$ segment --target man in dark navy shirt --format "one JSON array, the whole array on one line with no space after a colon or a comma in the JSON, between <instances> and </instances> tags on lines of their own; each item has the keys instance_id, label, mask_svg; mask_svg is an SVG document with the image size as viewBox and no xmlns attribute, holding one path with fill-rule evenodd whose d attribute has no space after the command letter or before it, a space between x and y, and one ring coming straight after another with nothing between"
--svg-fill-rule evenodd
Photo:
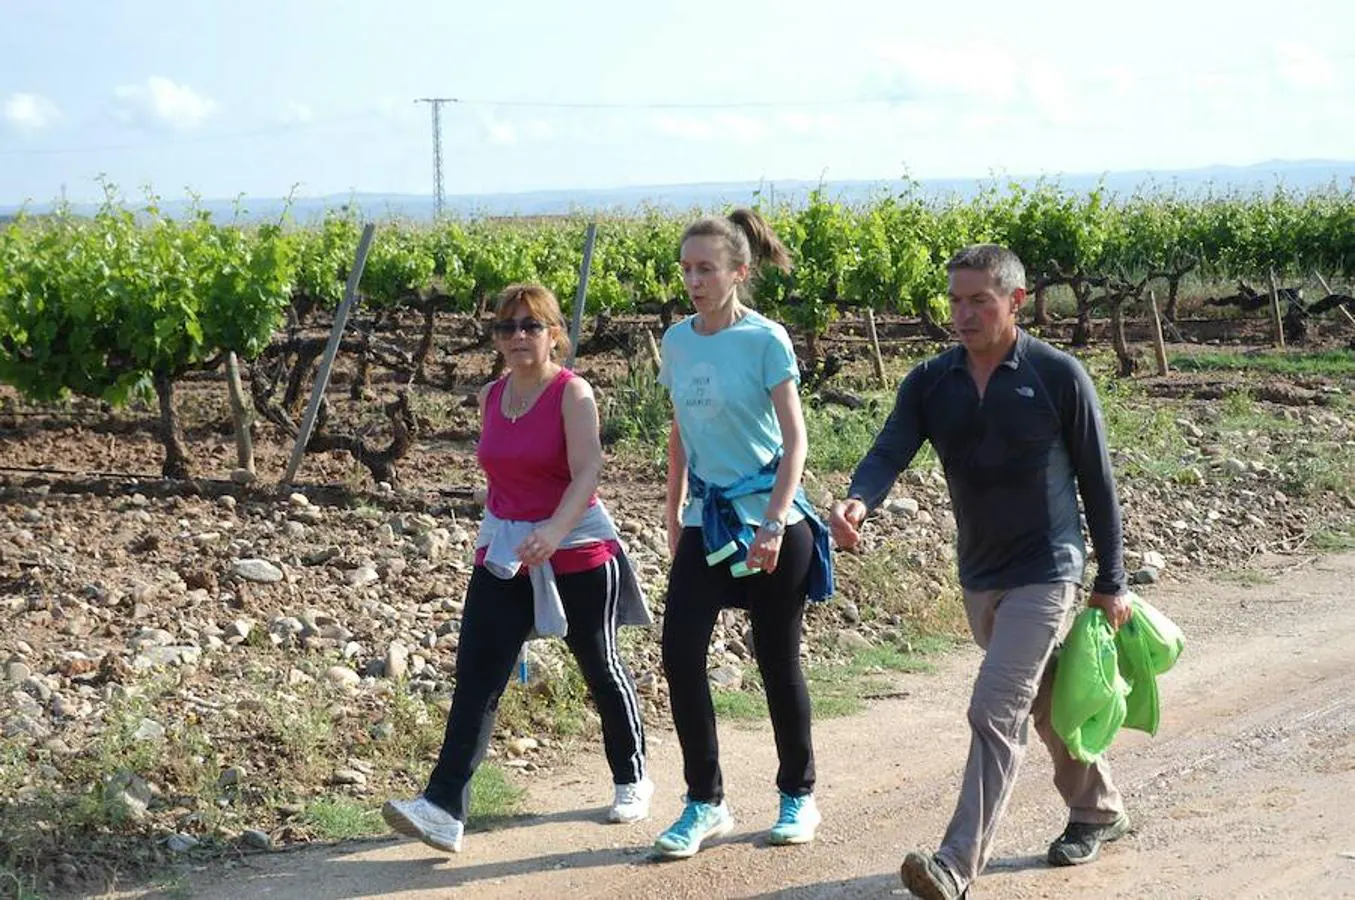
<instances>
[{"instance_id":1,"label":"man in dark navy shirt","mask_svg":"<svg viewBox=\"0 0 1355 900\"><path fill-rule=\"evenodd\" d=\"M1116 628L1128 618L1120 515L1100 411L1091 379L1077 360L1018 329L1017 314L1026 297L1024 266L1010 250L986 243L964 249L948 262L950 311L961 344L916 366L901 383L889 419L854 474L846 501L835 505L830 522L838 546L854 547L866 514L880 504L926 439L934 446L945 473L957 526L958 570L968 619L976 641L985 651L968 712L972 732L970 752L954 817L936 854L908 853L901 870L905 885L924 900L960 898L984 868L1024 752L1030 717L1054 759L1055 783L1069 808L1068 826L1047 852L1052 865L1071 865L1094 861L1102 844L1126 834L1129 822L1104 760L1090 766L1073 760L1050 724L1051 659L1082 582L1086 559L1078 501L1080 492L1098 567L1089 604L1102 608Z\"/></svg>"}]
</instances>

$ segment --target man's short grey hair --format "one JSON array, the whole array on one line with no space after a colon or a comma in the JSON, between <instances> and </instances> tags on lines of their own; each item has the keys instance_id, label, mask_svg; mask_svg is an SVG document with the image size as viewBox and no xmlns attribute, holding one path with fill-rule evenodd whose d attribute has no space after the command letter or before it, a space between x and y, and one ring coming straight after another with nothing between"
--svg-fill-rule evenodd
<instances>
[{"instance_id":1,"label":"man's short grey hair","mask_svg":"<svg viewBox=\"0 0 1355 900\"><path fill-rule=\"evenodd\" d=\"M948 274L960 270L973 270L989 274L998 288L1005 294L1011 294L1018 288L1026 288L1026 275L1024 267L1018 256L1010 250L997 244L986 243L968 246L959 251L949 260L946 267Z\"/></svg>"}]
</instances>

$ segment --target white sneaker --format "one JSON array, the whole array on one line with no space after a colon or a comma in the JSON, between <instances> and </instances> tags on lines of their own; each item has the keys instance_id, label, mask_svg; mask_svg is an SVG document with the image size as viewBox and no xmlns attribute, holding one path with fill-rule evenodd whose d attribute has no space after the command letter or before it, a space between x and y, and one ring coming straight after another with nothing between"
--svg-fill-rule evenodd
<instances>
[{"instance_id":1,"label":"white sneaker","mask_svg":"<svg viewBox=\"0 0 1355 900\"><path fill-rule=\"evenodd\" d=\"M608 821L614 823L633 823L648 818L651 799L655 789L652 781L647 777L636 783L615 785L615 794L613 803L608 812Z\"/></svg>"},{"instance_id":2,"label":"white sneaker","mask_svg":"<svg viewBox=\"0 0 1355 900\"><path fill-rule=\"evenodd\" d=\"M382 818L395 831L403 835L417 839L437 849L447 852L460 852L465 824L421 795L411 800L389 800L382 807Z\"/></svg>"}]
</instances>

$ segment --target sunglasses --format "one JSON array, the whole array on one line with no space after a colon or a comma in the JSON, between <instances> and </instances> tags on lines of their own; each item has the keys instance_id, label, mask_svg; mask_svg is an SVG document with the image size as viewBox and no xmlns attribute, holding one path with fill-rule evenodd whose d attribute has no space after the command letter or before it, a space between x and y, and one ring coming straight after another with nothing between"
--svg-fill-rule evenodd
<instances>
[{"instance_id":1,"label":"sunglasses","mask_svg":"<svg viewBox=\"0 0 1355 900\"><path fill-rule=\"evenodd\" d=\"M528 336L535 336L546 330L548 326L532 317L524 317L519 319L511 318L501 319L494 321L491 327L494 334L501 337L512 337L520 330Z\"/></svg>"}]
</instances>

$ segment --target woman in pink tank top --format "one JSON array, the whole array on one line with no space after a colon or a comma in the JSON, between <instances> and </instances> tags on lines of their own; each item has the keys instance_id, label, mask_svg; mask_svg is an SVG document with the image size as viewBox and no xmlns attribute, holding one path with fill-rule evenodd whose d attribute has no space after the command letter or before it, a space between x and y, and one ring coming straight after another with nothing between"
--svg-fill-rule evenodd
<instances>
[{"instance_id":1,"label":"woman in pink tank top","mask_svg":"<svg viewBox=\"0 0 1355 900\"><path fill-rule=\"evenodd\" d=\"M576 435L576 456L585 457L583 478L576 478L571 466L567 438L568 420L581 429L589 427L588 409L575 409L573 417L566 415L566 395L570 395L574 405L592 406L591 388L571 371L551 362L554 372L543 372L544 384L532 384L524 390L515 387L512 373L482 390L482 428L476 456L489 481L487 508L501 520L543 522L525 550L524 562L531 564L547 554L557 575L590 570L607 562L620 548L615 541L599 541L583 547L558 549L563 535L561 522L568 522L579 497L564 499L574 485L586 508L597 503L596 493L582 494L589 483L596 484L597 476L592 473L592 449L588 445L597 441L586 434ZM476 564L484 564L485 547L476 554ZM519 391L524 400L509 402ZM600 470L601 453L598 447L596 463Z\"/></svg>"},{"instance_id":2,"label":"woman in pink tank top","mask_svg":"<svg viewBox=\"0 0 1355 900\"><path fill-rule=\"evenodd\" d=\"M486 511L462 618L452 704L438 761L423 792L412 800L390 800L382 812L392 829L448 852L459 851L469 805L470 781L488 746L499 703L525 640L543 630L543 597L557 601L563 624L552 618L544 633L561 634L578 663L601 718L604 745L616 792L606 817L613 822L633 822L647 817L653 785L646 773L644 729L633 681L618 653L616 633L619 624L649 624L639 587L596 490L603 462L597 409L591 385L553 360L567 340L557 299L543 285L512 285L501 294L492 328L495 347L506 359L508 374L479 390L482 427L476 455L488 481Z\"/></svg>"}]
</instances>

